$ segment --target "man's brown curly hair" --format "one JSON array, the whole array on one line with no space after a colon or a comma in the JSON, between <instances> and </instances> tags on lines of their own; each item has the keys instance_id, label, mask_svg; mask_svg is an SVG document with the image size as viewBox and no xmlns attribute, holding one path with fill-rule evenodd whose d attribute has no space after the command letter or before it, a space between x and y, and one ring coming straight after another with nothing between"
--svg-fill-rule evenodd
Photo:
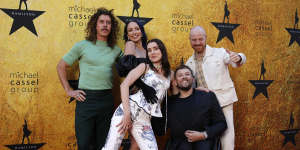
<instances>
[{"instance_id":1,"label":"man's brown curly hair","mask_svg":"<svg viewBox=\"0 0 300 150\"><path fill-rule=\"evenodd\" d=\"M106 8L100 7L102 8L98 8L96 13L92 15L92 16L89 21L87 25L87 28L85 29L86 33L86 40L92 41L92 42L96 43L97 39L97 31L96 29L98 17L102 15L107 15L110 17L111 21L111 31L109 35L108 36L107 42L109 47L113 48L115 45L117 41L117 35L119 31L119 26L117 21L112 12L114 10L107 10Z\"/></svg>"}]
</instances>

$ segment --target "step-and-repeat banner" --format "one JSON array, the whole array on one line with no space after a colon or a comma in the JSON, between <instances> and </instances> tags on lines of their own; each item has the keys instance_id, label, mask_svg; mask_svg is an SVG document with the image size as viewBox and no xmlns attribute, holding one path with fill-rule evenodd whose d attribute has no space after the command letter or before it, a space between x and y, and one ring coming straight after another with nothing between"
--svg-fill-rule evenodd
<instances>
[{"instance_id":1,"label":"step-and-repeat banner","mask_svg":"<svg viewBox=\"0 0 300 150\"><path fill-rule=\"evenodd\" d=\"M193 51L189 43L189 29L196 25L202 25L207 31L207 44L216 47L224 47L230 50L244 53L247 57L247 63L240 68L230 68L232 78L235 84L239 100L234 106L236 141L236 150L276 150L280 149L289 150L299 150L300 140L300 31L299 23L300 9L300 1L296 0L283 1L279 0L227 0L156 0L50 0L7 0L0 2L0 111L0 149L34 149L53 150L76 149L76 142L74 128L74 102L69 103L69 99L60 84L56 71L56 65L63 55L77 42L84 39L85 35L84 30L91 15L100 7L112 8L121 26L118 43L119 47L124 48L124 43L122 39L124 23L121 19L132 16L144 21L144 27L149 39L158 38L164 42L168 50L170 60L173 70L181 61L185 61L192 55ZM78 64L68 69L68 78L75 81L78 76ZM118 87L120 83L117 79L114 86ZM118 88L114 92L119 95ZM117 95L116 103L120 102Z\"/></svg>"}]
</instances>

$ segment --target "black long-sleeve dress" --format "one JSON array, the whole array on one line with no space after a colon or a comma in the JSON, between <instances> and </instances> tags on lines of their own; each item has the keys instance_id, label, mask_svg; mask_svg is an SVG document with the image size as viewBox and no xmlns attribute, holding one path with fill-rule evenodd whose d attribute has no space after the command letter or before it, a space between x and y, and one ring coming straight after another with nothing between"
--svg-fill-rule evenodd
<instances>
[{"instance_id":1,"label":"black long-sleeve dress","mask_svg":"<svg viewBox=\"0 0 300 150\"><path fill-rule=\"evenodd\" d=\"M136 67L141 63L148 63L149 61L145 58L137 58L133 55L126 55L124 56L118 60L116 66L119 76L124 77L126 77L130 71ZM131 87L135 86L141 89L147 101L147 102L152 103L157 102L156 91L151 87L146 84L139 78L139 79L135 81L133 85Z\"/></svg>"}]
</instances>

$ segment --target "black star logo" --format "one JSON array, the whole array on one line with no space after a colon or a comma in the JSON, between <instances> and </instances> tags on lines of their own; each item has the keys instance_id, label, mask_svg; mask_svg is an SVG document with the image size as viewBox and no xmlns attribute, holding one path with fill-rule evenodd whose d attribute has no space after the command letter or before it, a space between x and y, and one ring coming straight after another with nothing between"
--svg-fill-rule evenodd
<instances>
[{"instance_id":1,"label":"black star logo","mask_svg":"<svg viewBox=\"0 0 300 150\"><path fill-rule=\"evenodd\" d=\"M294 125L294 121L295 121L293 116L293 112L291 112L290 118L289 129L287 130L280 130L280 133L285 136L285 137L282 147L287 143L290 142L294 144L296 146L295 140L295 136L298 132L300 129L292 129Z\"/></svg>"},{"instance_id":2,"label":"black star logo","mask_svg":"<svg viewBox=\"0 0 300 150\"><path fill-rule=\"evenodd\" d=\"M233 30L237 28L240 24L236 24L224 23L220 23L212 22L212 23L219 31L218 37L216 43L217 43L225 37L226 37L233 43L234 43L233 34L232 35Z\"/></svg>"},{"instance_id":3,"label":"black star logo","mask_svg":"<svg viewBox=\"0 0 300 150\"><path fill-rule=\"evenodd\" d=\"M296 147L295 138L295 136L298 132L300 129L290 129L288 130L280 130L280 132L283 136L284 135L285 138L283 143L282 147L289 142L293 143Z\"/></svg>"},{"instance_id":4,"label":"black star logo","mask_svg":"<svg viewBox=\"0 0 300 150\"><path fill-rule=\"evenodd\" d=\"M289 41L289 46L290 46L296 41L299 46L300 46L300 30L299 29L287 28L286 29L289 33L291 36L290 43Z\"/></svg>"},{"instance_id":5,"label":"black star logo","mask_svg":"<svg viewBox=\"0 0 300 150\"><path fill-rule=\"evenodd\" d=\"M152 18L138 17L123 16L117 16L120 20L126 24L132 21L136 22L143 26L148 23L148 22L152 20Z\"/></svg>"},{"instance_id":6,"label":"black star logo","mask_svg":"<svg viewBox=\"0 0 300 150\"><path fill-rule=\"evenodd\" d=\"M43 145L47 143L38 143L36 144L22 144L8 145L4 145L7 147L12 150L37 150L43 146Z\"/></svg>"},{"instance_id":7,"label":"black star logo","mask_svg":"<svg viewBox=\"0 0 300 150\"><path fill-rule=\"evenodd\" d=\"M38 36L34 25L33 20L45 12L46 11L33 11L27 10L9 9L1 8L1 10L14 19L9 35L10 33L10 35L19 29L24 26L26 28L30 31L37 36Z\"/></svg>"},{"instance_id":8,"label":"black star logo","mask_svg":"<svg viewBox=\"0 0 300 150\"><path fill-rule=\"evenodd\" d=\"M234 41L232 33L234 29L235 29L241 24L233 24L229 23L230 13L227 2L227 0L225 1L224 10L224 14L223 21L222 23L212 22L211 22L219 31L218 37L216 43L217 43L225 37L227 37L234 45ZM225 23L226 21L227 19L227 23Z\"/></svg>"},{"instance_id":9,"label":"black star logo","mask_svg":"<svg viewBox=\"0 0 300 150\"><path fill-rule=\"evenodd\" d=\"M253 97L253 99L258 95L261 93L267 98L269 98L268 96L267 87L274 81L272 80L249 80L250 83L255 86L256 89L255 90Z\"/></svg>"},{"instance_id":10,"label":"black star logo","mask_svg":"<svg viewBox=\"0 0 300 150\"><path fill-rule=\"evenodd\" d=\"M253 99L258 95L261 93L267 98L269 98L268 96L267 87L274 81L272 80L264 80L265 76L264 75L266 72L266 70L264 66L264 60L262 60L261 68L261 72L259 80L249 80L250 83L255 86L256 89L255 90L253 97ZM261 79L262 77L262 81Z\"/></svg>"},{"instance_id":11,"label":"black star logo","mask_svg":"<svg viewBox=\"0 0 300 150\"><path fill-rule=\"evenodd\" d=\"M30 140L29 135L30 137L31 132L28 128L27 120L25 119L24 118L23 131L23 135L22 144L6 145L5 146L12 150L37 150L42 147L42 146L47 143L40 143L30 144ZM24 140L27 139L27 144L24 144Z\"/></svg>"},{"instance_id":12,"label":"black star logo","mask_svg":"<svg viewBox=\"0 0 300 150\"><path fill-rule=\"evenodd\" d=\"M133 0L133 3L132 16L117 16L120 20L126 24L132 21L135 22L139 23L142 27L143 26L148 23L148 22L152 20L152 18L149 18L139 17L139 12L138 10L140 9L141 5L139 4L137 0ZM137 14L137 17L133 17L135 10Z\"/></svg>"}]
</instances>

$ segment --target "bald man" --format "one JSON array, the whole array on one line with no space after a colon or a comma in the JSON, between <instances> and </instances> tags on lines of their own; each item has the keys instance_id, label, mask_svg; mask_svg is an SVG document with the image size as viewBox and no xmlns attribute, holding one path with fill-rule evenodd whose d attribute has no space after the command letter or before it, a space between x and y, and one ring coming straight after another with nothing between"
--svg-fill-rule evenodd
<instances>
[{"instance_id":1,"label":"bald man","mask_svg":"<svg viewBox=\"0 0 300 150\"><path fill-rule=\"evenodd\" d=\"M222 108L227 124L227 129L222 136L221 139L222 150L234 150L234 138L235 136L234 132L233 109L233 103L238 100L234 86L229 73L228 67L229 63L232 67L239 67L243 65L246 61L246 56L242 53L238 53L227 50L223 48L213 48L206 44L207 35L204 29L200 26L196 26L191 29L189 38L191 46L194 50L194 54L189 58L186 64L188 66L192 69L195 74L196 87L203 87L209 89L215 93Z\"/></svg>"}]
</instances>

